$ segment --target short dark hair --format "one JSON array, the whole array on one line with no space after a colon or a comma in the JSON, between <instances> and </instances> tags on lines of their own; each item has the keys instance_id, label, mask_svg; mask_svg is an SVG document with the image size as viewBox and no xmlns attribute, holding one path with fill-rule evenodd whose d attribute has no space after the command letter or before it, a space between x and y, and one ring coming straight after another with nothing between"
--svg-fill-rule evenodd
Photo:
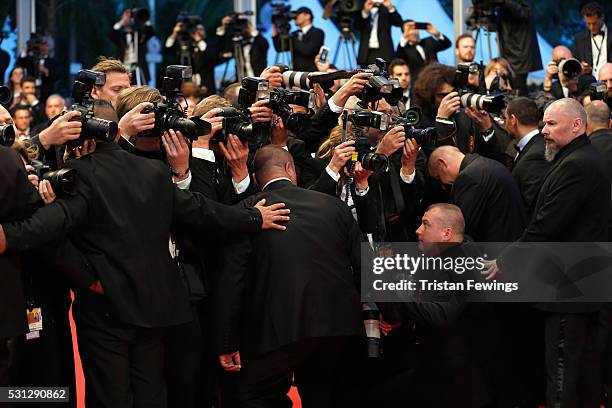
<instances>
[{"instance_id":1,"label":"short dark hair","mask_svg":"<svg viewBox=\"0 0 612 408\"><path fill-rule=\"evenodd\" d=\"M458 48L459 46L460 41L465 38L470 38L474 40L475 41L474 37L470 34L469 33L465 33L458 36L455 42L455 48Z\"/></svg>"},{"instance_id":2,"label":"short dark hair","mask_svg":"<svg viewBox=\"0 0 612 408\"><path fill-rule=\"evenodd\" d=\"M393 74L393 69L397 66L406 66L409 68L408 64L405 60L400 58L397 58L392 60L389 66L389 73Z\"/></svg>"},{"instance_id":3,"label":"short dark hair","mask_svg":"<svg viewBox=\"0 0 612 408\"><path fill-rule=\"evenodd\" d=\"M29 76L24 76L21 82L21 85L22 87L25 82L31 82L36 83L36 81L33 77Z\"/></svg>"},{"instance_id":4,"label":"short dark hair","mask_svg":"<svg viewBox=\"0 0 612 408\"><path fill-rule=\"evenodd\" d=\"M29 106L27 105L22 104L18 104L12 108L10 114L14 117L17 111L23 110L26 111L32 116L32 113Z\"/></svg>"},{"instance_id":5,"label":"short dark hair","mask_svg":"<svg viewBox=\"0 0 612 408\"><path fill-rule=\"evenodd\" d=\"M593 17L591 16L603 17L604 15L604 11L602 5L597 2L589 2L582 7L581 11L581 15L584 16Z\"/></svg>"},{"instance_id":6,"label":"short dark hair","mask_svg":"<svg viewBox=\"0 0 612 408\"><path fill-rule=\"evenodd\" d=\"M540 113L536 104L532 99L525 97L518 97L513 99L508 103L506 111L508 116L513 115L515 116L520 124L527 126L538 126L540 119Z\"/></svg>"}]
</instances>

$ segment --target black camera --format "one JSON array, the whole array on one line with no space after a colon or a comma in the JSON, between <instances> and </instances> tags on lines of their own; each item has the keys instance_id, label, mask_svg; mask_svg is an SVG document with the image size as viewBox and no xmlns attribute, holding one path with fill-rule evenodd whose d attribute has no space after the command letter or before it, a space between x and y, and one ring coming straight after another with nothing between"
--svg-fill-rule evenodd
<instances>
[{"instance_id":1,"label":"black camera","mask_svg":"<svg viewBox=\"0 0 612 408\"><path fill-rule=\"evenodd\" d=\"M591 101L600 100L606 102L612 110L612 97L608 96L609 91L606 83L602 82L595 82L590 85L590 97Z\"/></svg>"},{"instance_id":2,"label":"black camera","mask_svg":"<svg viewBox=\"0 0 612 408\"><path fill-rule=\"evenodd\" d=\"M142 29L150 18L150 11L145 8L133 8L129 11L131 11L131 19L130 24L133 28L138 29Z\"/></svg>"},{"instance_id":3,"label":"black camera","mask_svg":"<svg viewBox=\"0 0 612 408\"><path fill-rule=\"evenodd\" d=\"M466 20L466 27L471 31L476 31L483 27L490 32L497 32L501 14L501 6L504 0L473 0L473 9L468 8L468 16Z\"/></svg>"},{"instance_id":4,"label":"black camera","mask_svg":"<svg viewBox=\"0 0 612 408\"><path fill-rule=\"evenodd\" d=\"M249 115L246 115L238 109L230 107L224 107L222 112L216 115L218 117L223 117L222 129L215 133L210 142L213 143L225 142L230 134L234 134L243 142L252 142L253 138L253 132L251 120Z\"/></svg>"},{"instance_id":5,"label":"black camera","mask_svg":"<svg viewBox=\"0 0 612 408\"><path fill-rule=\"evenodd\" d=\"M556 63L559 72L563 73L564 77L569 80L576 79L582 72L582 66L579 60L572 58L568 59L563 59L557 62ZM554 74L552 78L558 79L558 74Z\"/></svg>"},{"instance_id":6,"label":"black camera","mask_svg":"<svg viewBox=\"0 0 612 408\"><path fill-rule=\"evenodd\" d=\"M181 11L177 17L177 23L181 23L181 30L178 35L178 40L181 42L188 42L191 40L190 33L195 30L198 25L203 24L201 18L198 16L192 15L188 15L186 11Z\"/></svg>"},{"instance_id":7,"label":"black camera","mask_svg":"<svg viewBox=\"0 0 612 408\"><path fill-rule=\"evenodd\" d=\"M12 124L0 124L0 145L7 147L11 147L13 144L15 140L15 130Z\"/></svg>"},{"instance_id":8,"label":"black camera","mask_svg":"<svg viewBox=\"0 0 612 408\"><path fill-rule=\"evenodd\" d=\"M259 100L268 99L270 93L268 80L258 77L244 77L241 82L241 87L239 91L238 104L244 109L248 109L251 105Z\"/></svg>"},{"instance_id":9,"label":"black camera","mask_svg":"<svg viewBox=\"0 0 612 408\"><path fill-rule=\"evenodd\" d=\"M242 12L233 12L228 15L231 17L231 22L229 23L227 28L229 32L231 32L233 37L248 37L248 27L249 21L248 16L254 15L252 11L246 11Z\"/></svg>"},{"instance_id":10,"label":"black camera","mask_svg":"<svg viewBox=\"0 0 612 408\"><path fill-rule=\"evenodd\" d=\"M31 33L29 40L27 42L27 48L26 52L28 56L32 57L36 60L41 59L41 47L48 42L42 34L35 32L37 33Z\"/></svg>"},{"instance_id":11,"label":"black camera","mask_svg":"<svg viewBox=\"0 0 612 408\"><path fill-rule=\"evenodd\" d=\"M369 65L365 72L371 72L373 75L368 79L368 83L364 86L364 90L360 96L360 100L359 105L365 109L369 103L373 103L383 98L390 97L394 89L394 83L389 80L389 74L387 70L387 64L385 60L381 58L377 58L375 64Z\"/></svg>"},{"instance_id":12,"label":"black camera","mask_svg":"<svg viewBox=\"0 0 612 408\"><path fill-rule=\"evenodd\" d=\"M405 112L402 116L396 118L393 122L393 126L403 126L407 138L413 138L418 145L435 145L437 138L437 133L435 127L417 128L422 118L422 113L419 107L413 107Z\"/></svg>"},{"instance_id":13,"label":"black camera","mask_svg":"<svg viewBox=\"0 0 612 408\"><path fill-rule=\"evenodd\" d=\"M76 178L77 170L68 168L60 169L55 171L51 171L50 167L37 160L31 160L30 163L34 169L33 174L36 174L39 180L48 180L50 183L53 190L58 196L63 195L72 194L74 191L76 183Z\"/></svg>"},{"instance_id":14,"label":"black camera","mask_svg":"<svg viewBox=\"0 0 612 408\"><path fill-rule=\"evenodd\" d=\"M73 85L72 96L74 103L70 110L80 112L80 116L72 120L79 121L83 124L79 140L93 139L108 142L114 141L118 132L118 126L116 122L98 118L94 116L94 101L91 96L91 92L94 86L104 86L106 78L104 73L91 70L82 70L77 73L77 78ZM73 141L68 143L76 146L79 142Z\"/></svg>"},{"instance_id":15,"label":"black camera","mask_svg":"<svg viewBox=\"0 0 612 408\"><path fill-rule=\"evenodd\" d=\"M178 65L171 65L166 68L166 75L163 79L162 86L162 94L164 97L164 102L153 102L153 106L149 108L143 109L142 113L155 113L155 125L153 129L140 133L139 136L146 137L160 137L165 132L171 130L180 131L187 139L195 140L199 137L207 134L211 132L211 126L207 121L203 120L196 116L187 117L186 109L181 108L178 102L181 87L184 81L190 79L192 75L191 67Z\"/></svg>"},{"instance_id":16,"label":"black camera","mask_svg":"<svg viewBox=\"0 0 612 408\"><path fill-rule=\"evenodd\" d=\"M361 10L363 6L363 1L361 0L341 0L339 1L340 5L339 7L341 12L346 13L351 13L356 12Z\"/></svg>"},{"instance_id":17,"label":"black camera","mask_svg":"<svg viewBox=\"0 0 612 408\"><path fill-rule=\"evenodd\" d=\"M470 88L469 81L469 74L479 74L479 65L475 63L458 63L453 80L452 86L459 92L464 91Z\"/></svg>"},{"instance_id":18,"label":"black camera","mask_svg":"<svg viewBox=\"0 0 612 408\"><path fill-rule=\"evenodd\" d=\"M272 17L271 15L272 24L277 27L278 32L285 35L289 33L290 29L290 21L296 18L297 13L291 10L291 6L283 2L278 1L270 3L273 9Z\"/></svg>"},{"instance_id":19,"label":"black camera","mask_svg":"<svg viewBox=\"0 0 612 408\"><path fill-rule=\"evenodd\" d=\"M304 113L294 112L290 105L292 104L304 107L310 110L314 105L314 94L304 90L289 90L281 88L275 88L270 94L270 100L268 107L282 119L286 128L294 133L298 133L303 131L310 125L310 117Z\"/></svg>"},{"instance_id":20,"label":"black camera","mask_svg":"<svg viewBox=\"0 0 612 408\"><path fill-rule=\"evenodd\" d=\"M506 105L506 96L503 94L489 95L484 95L473 92L471 87L468 82L470 74L476 74L480 72L479 65L474 63L459 63L456 70L452 85L459 94L462 108L471 108L480 110L484 110L490 113L501 113Z\"/></svg>"},{"instance_id":21,"label":"black camera","mask_svg":"<svg viewBox=\"0 0 612 408\"><path fill-rule=\"evenodd\" d=\"M386 155L379 153L372 152L372 146L368 138L363 136L359 137L355 138L355 145L354 143L356 160L353 162L360 162L363 169L376 172L383 170L387 167L388 159ZM350 165L351 161L346 164Z\"/></svg>"},{"instance_id":22,"label":"black camera","mask_svg":"<svg viewBox=\"0 0 612 408\"><path fill-rule=\"evenodd\" d=\"M358 111L349 116L349 121L355 126L361 128L375 128L381 130L387 130L389 127L389 116L385 113L374 111Z\"/></svg>"}]
</instances>

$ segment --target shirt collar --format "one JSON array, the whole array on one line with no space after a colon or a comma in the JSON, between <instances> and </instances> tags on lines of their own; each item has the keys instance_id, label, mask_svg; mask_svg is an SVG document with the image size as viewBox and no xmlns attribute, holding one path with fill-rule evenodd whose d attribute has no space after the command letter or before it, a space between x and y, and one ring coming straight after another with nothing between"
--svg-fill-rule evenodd
<instances>
[{"instance_id":1,"label":"shirt collar","mask_svg":"<svg viewBox=\"0 0 612 408\"><path fill-rule=\"evenodd\" d=\"M308 25L303 27L301 30L304 36L305 35L306 35L308 31L312 28L313 25L311 24Z\"/></svg>"},{"instance_id":2,"label":"shirt collar","mask_svg":"<svg viewBox=\"0 0 612 408\"><path fill-rule=\"evenodd\" d=\"M599 32L604 34L602 35L605 37L607 33L607 27L605 23L604 23L601 28ZM594 37L592 34L591 37Z\"/></svg>"},{"instance_id":3,"label":"shirt collar","mask_svg":"<svg viewBox=\"0 0 612 408\"><path fill-rule=\"evenodd\" d=\"M528 133L519 140L516 145L519 150L522 151L524 147L528 144L531 139L538 134L539 134L539 129L536 129Z\"/></svg>"},{"instance_id":4,"label":"shirt collar","mask_svg":"<svg viewBox=\"0 0 612 408\"><path fill-rule=\"evenodd\" d=\"M262 191L266 189L266 187L270 185L272 183L281 180L286 180L291 182L292 181L288 178L284 177L278 177L280 178L275 178L270 180L262 187Z\"/></svg>"}]
</instances>

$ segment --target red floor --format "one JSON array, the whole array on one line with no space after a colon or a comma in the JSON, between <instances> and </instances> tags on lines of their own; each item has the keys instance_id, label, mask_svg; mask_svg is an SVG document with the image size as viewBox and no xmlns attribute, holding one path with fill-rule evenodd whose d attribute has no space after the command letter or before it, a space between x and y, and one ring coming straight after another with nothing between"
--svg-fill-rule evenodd
<instances>
[{"instance_id":1,"label":"red floor","mask_svg":"<svg viewBox=\"0 0 612 408\"><path fill-rule=\"evenodd\" d=\"M70 319L73 342L73 346L75 359L75 367L77 382L77 390L78 408L84 408L85 406L84 398L85 386L82 368L76 340L76 332L74 323L72 317L72 313L70 310ZM301 408L301 405L297 391L295 388L292 388L289 394L293 402L293 406L296 408Z\"/></svg>"}]
</instances>

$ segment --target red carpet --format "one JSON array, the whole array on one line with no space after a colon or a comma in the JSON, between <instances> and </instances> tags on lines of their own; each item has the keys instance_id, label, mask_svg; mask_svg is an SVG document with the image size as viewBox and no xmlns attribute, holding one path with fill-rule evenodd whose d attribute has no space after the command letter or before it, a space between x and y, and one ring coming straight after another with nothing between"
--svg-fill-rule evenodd
<instances>
[{"instance_id":1,"label":"red carpet","mask_svg":"<svg viewBox=\"0 0 612 408\"><path fill-rule=\"evenodd\" d=\"M84 408L85 404L84 400L85 386L82 368L76 340L76 331L73 319L72 318L72 313L70 310L70 320L73 342L73 347L75 359L75 368L77 383L77 390L78 408ZM292 388L289 394L293 402L293 406L296 408L301 408L301 404L298 393L296 388Z\"/></svg>"}]
</instances>

